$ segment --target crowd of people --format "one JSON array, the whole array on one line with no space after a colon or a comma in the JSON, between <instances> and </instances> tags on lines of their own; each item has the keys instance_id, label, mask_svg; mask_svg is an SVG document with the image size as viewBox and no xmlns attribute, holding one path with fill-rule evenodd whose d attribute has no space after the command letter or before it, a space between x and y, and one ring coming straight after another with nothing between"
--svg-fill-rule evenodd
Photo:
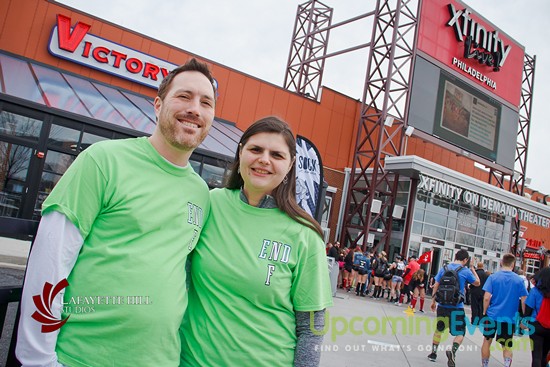
<instances>
[{"instance_id":1,"label":"crowd of people","mask_svg":"<svg viewBox=\"0 0 550 367\"><path fill-rule=\"evenodd\" d=\"M366 296L372 292L371 298L375 300L385 299L398 305L409 304L407 311L415 312L418 303L420 312L425 313L424 307L426 294L432 295L431 311L435 312L438 319L433 337L431 353L426 357L434 363L437 359L443 332L447 329L453 337L452 344L445 352L448 367L454 367L456 363L456 355L464 339L467 324L465 305L471 305L471 314L469 322L480 329L484 337L481 350L481 367L488 367L492 341L496 340L501 347L505 367L511 367L513 356L514 335L528 334L532 345L532 367L546 367L550 356L550 268L546 267L528 278L521 269L516 269L516 257L512 254L503 254L501 262L501 269L494 273L485 270L483 261L470 266L470 254L465 250L457 251L453 262L446 264L433 276L426 274L425 270L420 268L416 256L410 256L406 261L401 254L395 254L393 263L388 262L386 251L375 253L371 250L363 252L359 246L353 249L343 248L337 243L327 245L327 255L335 258L339 264L338 287L350 292L354 289L357 296Z\"/></svg>"}]
</instances>

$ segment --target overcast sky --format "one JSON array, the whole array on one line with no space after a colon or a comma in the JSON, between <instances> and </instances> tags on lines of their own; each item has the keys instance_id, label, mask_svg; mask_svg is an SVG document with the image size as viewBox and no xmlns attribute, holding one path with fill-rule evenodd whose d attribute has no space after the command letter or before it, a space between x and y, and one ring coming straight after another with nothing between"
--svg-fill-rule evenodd
<instances>
[{"instance_id":1,"label":"overcast sky","mask_svg":"<svg viewBox=\"0 0 550 367\"><path fill-rule=\"evenodd\" d=\"M62 0L60 2L224 65L282 87L298 5L307 2L304 0L204 0L200 1L180 0L153 1L149 0ZM465 1L474 10L526 48L526 53L537 58L527 169L527 176L532 179L530 187L550 195L550 141L550 117L545 106L550 106L550 48L548 44L550 37L549 17L550 0L491 0L475 1ZM368 51L362 50L332 58L326 61L322 84L356 99L361 99ZM370 24L364 20L331 32L328 52L368 42L370 34ZM325 0L321 3L334 8L333 24L373 9L375 1L343 0Z\"/></svg>"}]
</instances>

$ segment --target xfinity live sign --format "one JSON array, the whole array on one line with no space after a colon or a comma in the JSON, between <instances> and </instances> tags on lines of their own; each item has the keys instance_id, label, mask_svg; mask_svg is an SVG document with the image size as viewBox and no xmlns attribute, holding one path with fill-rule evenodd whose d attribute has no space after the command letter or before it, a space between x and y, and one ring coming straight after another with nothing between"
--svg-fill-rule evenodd
<instances>
[{"instance_id":1,"label":"xfinity live sign","mask_svg":"<svg viewBox=\"0 0 550 367\"><path fill-rule=\"evenodd\" d=\"M418 190L423 190L453 200L475 206L488 211L502 215L513 217L517 217L521 221L523 221L546 228L550 228L550 219L530 212L502 202L459 187L446 182L435 179L421 174L419 183Z\"/></svg>"},{"instance_id":2,"label":"xfinity live sign","mask_svg":"<svg viewBox=\"0 0 550 367\"><path fill-rule=\"evenodd\" d=\"M49 46L50 53L58 57L62 58L148 86L157 89L162 80L176 65L93 35L87 33L91 26L82 22L77 23L71 29L71 18L60 14L57 17L57 22L52 31Z\"/></svg>"},{"instance_id":3,"label":"xfinity live sign","mask_svg":"<svg viewBox=\"0 0 550 367\"><path fill-rule=\"evenodd\" d=\"M499 71L504 64L511 50L511 45L504 45L504 43L499 37L498 31L488 31L480 24L470 17L471 11L466 8L461 10L455 8L453 4L448 4L448 9L450 14L450 18L446 25L453 27L456 38L459 42L464 42L464 58L470 58L477 59L480 64L485 64L492 67L494 71Z\"/></svg>"}]
</instances>

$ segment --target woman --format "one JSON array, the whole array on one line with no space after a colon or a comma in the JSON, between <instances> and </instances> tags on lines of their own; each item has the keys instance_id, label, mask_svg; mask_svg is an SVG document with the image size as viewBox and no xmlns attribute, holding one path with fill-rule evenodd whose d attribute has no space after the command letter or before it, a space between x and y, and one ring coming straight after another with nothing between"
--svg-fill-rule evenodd
<instances>
[{"instance_id":1,"label":"woman","mask_svg":"<svg viewBox=\"0 0 550 367\"><path fill-rule=\"evenodd\" d=\"M244 361L253 366L318 366L323 335L313 335L314 328L324 330L324 308L333 305L327 263L320 225L297 205L295 198L295 164L296 146L292 132L286 123L275 117L267 117L256 122L245 131L241 138L232 171L225 188L211 191L211 211L193 255L191 268L192 282L189 292L189 305L180 332L182 343L181 366L240 366Z\"/></svg>"},{"instance_id":2,"label":"woman","mask_svg":"<svg viewBox=\"0 0 550 367\"><path fill-rule=\"evenodd\" d=\"M350 292L352 284L351 285L353 278L352 279L353 265L353 260L354 252L349 249L348 248L346 255L344 259L344 288L348 291L346 292Z\"/></svg>"},{"instance_id":3,"label":"woman","mask_svg":"<svg viewBox=\"0 0 550 367\"><path fill-rule=\"evenodd\" d=\"M381 251L375 261L372 267L374 270L374 282L375 286L373 294L371 298L377 299L381 298L382 289L384 280L384 276L388 268L388 262L386 256L387 256L385 251Z\"/></svg>"},{"instance_id":4,"label":"woman","mask_svg":"<svg viewBox=\"0 0 550 367\"><path fill-rule=\"evenodd\" d=\"M414 312L416 311L415 308L419 295L420 299L419 312L424 313L423 309L425 300L425 293L426 283L425 270L420 269L414 273L412 277L411 281L409 285L413 293L411 301L410 308Z\"/></svg>"},{"instance_id":5,"label":"woman","mask_svg":"<svg viewBox=\"0 0 550 367\"><path fill-rule=\"evenodd\" d=\"M529 294L525 302L525 317L520 325L524 329L528 329L532 343L532 367L543 367L547 365L547 357L550 350L550 328L548 324L544 326L544 322L539 316L543 307L547 307L550 300L550 268L546 267L535 274L532 282L536 285L531 287ZM546 320L550 319L548 312L545 312ZM543 306L543 301L548 303ZM528 320L531 320L530 325Z\"/></svg>"},{"instance_id":6,"label":"woman","mask_svg":"<svg viewBox=\"0 0 550 367\"><path fill-rule=\"evenodd\" d=\"M391 283L390 294L390 298L387 302L394 302L398 301L399 297L399 293L403 280L402 276L404 272L405 265L402 259L401 255L396 255L394 263L390 267L390 272L393 272L393 275Z\"/></svg>"},{"instance_id":7,"label":"woman","mask_svg":"<svg viewBox=\"0 0 550 367\"><path fill-rule=\"evenodd\" d=\"M356 246L354 250L351 252L353 252L352 259L352 270L350 278L350 287L347 292L351 291L352 288L358 284L359 266L360 257L358 256L362 255L362 251L360 246Z\"/></svg>"}]
</instances>

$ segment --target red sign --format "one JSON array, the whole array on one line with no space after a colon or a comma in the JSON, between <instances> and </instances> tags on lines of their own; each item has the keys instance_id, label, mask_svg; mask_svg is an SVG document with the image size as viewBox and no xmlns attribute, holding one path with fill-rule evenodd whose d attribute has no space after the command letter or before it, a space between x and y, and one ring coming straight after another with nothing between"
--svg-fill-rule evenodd
<instances>
[{"instance_id":1,"label":"red sign","mask_svg":"<svg viewBox=\"0 0 550 367\"><path fill-rule=\"evenodd\" d=\"M527 238L526 247L527 248L538 250L541 246L542 248L542 243L540 240L528 239Z\"/></svg>"},{"instance_id":2,"label":"red sign","mask_svg":"<svg viewBox=\"0 0 550 367\"><path fill-rule=\"evenodd\" d=\"M474 12L464 4L455 0L423 0L422 5L417 45L418 49L445 65L455 73L474 82L479 86L509 102L517 109L520 103L524 57L524 48L483 18Z\"/></svg>"},{"instance_id":3,"label":"red sign","mask_svg":"<svg viewBox=\"0 0 550 367\"><path fill-rule=\"evenodd\" d=\"M88 33L92 26L83 22L77 22L71 29L71 18L58 13L56 25L52 30L49 46L50 53L58 57L68 60L155 88L159 86L162 80L176 65Z\"/></svg>"},{"instance_id":4,"label":"red sign","mask_svg":"<svg viewBox=\"0 0 550 367\"><path fill-rule=\"evenodd\" d=\"M523 254L523 258L526 259L530 259L543 260L543 255L537 253L525 252Z\"/></svg>"}]
</instances>

